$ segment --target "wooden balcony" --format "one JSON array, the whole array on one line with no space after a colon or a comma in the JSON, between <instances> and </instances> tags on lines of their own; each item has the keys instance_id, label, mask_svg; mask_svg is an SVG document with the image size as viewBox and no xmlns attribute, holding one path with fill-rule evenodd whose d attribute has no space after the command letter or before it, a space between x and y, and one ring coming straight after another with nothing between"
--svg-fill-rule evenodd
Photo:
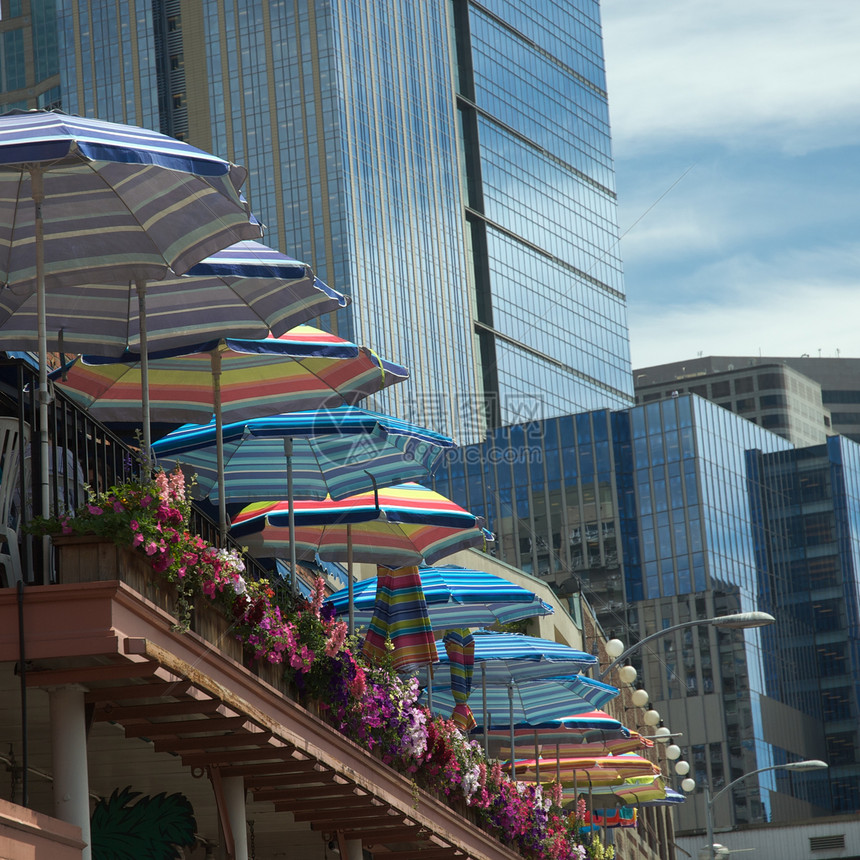
<instances>
[{"instance_id":1,"label":"wooden balcony","mask_svg":"<svg viewBox=\"0 0 860 860\"><path fill-rule=\"evenodd\" d=\"M475 825L472 820L423 790L342 735L290 697L278 666L245 667L227 622L214 607L200 606L192 632L175 632L169 596L142 557L109 544L58 540L58 584L24 587L23 591L0 589L0 745L13 759L0 794L20 800L23 761L22 732L26 723L29 807L53 815L52 775L50 691L70 687L82 690L87 724L86 752L91 796L104 796L128 786L145 794L181 792L193 803L199 838L213 857L242 856L243 836L230 823L224 786L236 776L244 780L250 858L301 857L355 857L359 842L366 855L390 860L460 858L511 860L519 856Z\"/></svg>"}]
</instances>

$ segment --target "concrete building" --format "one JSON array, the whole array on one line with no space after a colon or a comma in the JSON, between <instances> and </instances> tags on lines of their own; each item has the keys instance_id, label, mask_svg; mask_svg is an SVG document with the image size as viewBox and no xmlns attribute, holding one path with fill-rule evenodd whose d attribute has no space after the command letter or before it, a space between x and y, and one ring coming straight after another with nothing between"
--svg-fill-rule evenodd
<instances>
[{"instance_id":1,"label":"concrete building","mask_svg":"<svg viewBox=\"0 0 860 860\"><path fill-rule=\"evenodd\" d=\"M726 405L734 400L744 400L744 392L726 394L693 390L696 385L708 386L711 374L730 374L714 380L740 379L759 373L763 367L778 365L805 376L806 380L787 377L783 388L774 388L763 393L770 398L770 405L756 404L751 420L759 415L779 415L789 409L789 419L772 418L774 431L786 436L779 428L795 433L797 423L812 421L814 433L819 431L823 419L825 433L841 435L860 442L860 358L814 357L805 354L799 357L705 356L656 366L639 368L634 371L637 392L643 396L654 396L658 390L666 397L674 390L692 391ZM818 397L815 385L820 386L822 411L818 409ZM824 439L814 439L804 444L816 444ZM815 383L810 391L810 380ZM747 418L750 413L741 411ZM772 401L775 395L779 402Z\"/></svg>"}]
</instances>

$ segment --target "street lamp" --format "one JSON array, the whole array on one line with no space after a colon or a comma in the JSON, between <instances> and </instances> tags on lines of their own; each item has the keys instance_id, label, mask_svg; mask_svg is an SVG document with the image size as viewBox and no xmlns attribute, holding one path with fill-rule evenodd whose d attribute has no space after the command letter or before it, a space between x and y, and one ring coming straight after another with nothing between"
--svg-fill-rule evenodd
<instances>
[{"instance_id":1,"label":"street lamp","mask_svg":"<svg viewBox=\"0 0 860 860\"><path fill-rule=\"evenodd\" d=\"M711 797L710 789L706 784L705 789L705 802L708 846L707 847L709 860L717 860L717 854L715 850L714 841L713 807L717 799L738 783L753 775L772 770L785 770L801 772L828 768L828 764L819 760L806 760L802 761L764 767L742 775L728 784Z\"/></svg>"},{"instance_id":2,"label":"street lamp","mask_svg":"<svg viewBox=\"0 0 860 860\"><path fill-rule=\"evenodd\" d=\"M775 618L769 613L754 611L733 614L711 618L693 620L665 628L647 636L632 646L618 653L618 644L623 646L620 640L615 639L609 640L613 645L612 649L607 648L607 652L614 658L608 666L600 672L599 679L603 680L618 664L622 662L631 654L652 640L679 630L691 627L704 625L734 629L748 629L768 625L775 622Z\"/></svg>"}]
</instances>

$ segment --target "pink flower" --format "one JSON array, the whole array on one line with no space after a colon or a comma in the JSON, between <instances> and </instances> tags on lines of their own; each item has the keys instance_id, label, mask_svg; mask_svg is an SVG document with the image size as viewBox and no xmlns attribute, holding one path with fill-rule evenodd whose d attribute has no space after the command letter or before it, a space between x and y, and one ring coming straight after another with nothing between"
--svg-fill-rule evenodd
<instances>
[{"instance_id":1,"label":"pink flower","mask_svg":"<svg viewBox=\"0 0 860 860\"><path fill-rule=\"evenodd\" d=\"M131 530L135 532L139 531L140 527L138 521L134 519L133 518L130 522L130 526Z\"/></svg>"},{"instance_id":2,"label":"pink flower","mask_svg":"<svg viewBox=\"0 0 860 860\"><path fill-rule=\"evenodd\" d=\"M91 503L87 503L87 508L90 514L97 515L102 515L104 512L102 508L98 506Z\"/></svg>"},{"instance_id":3,"label":"pink flower","mask_svg":"<svg viewBox=\"0 0 860 860\"><path fill-rule=\"evenodd\" d=\"M144 548L146 554L151 556L157 551L158 547L154 541L149 541Z\"/></svg>"},{"instance_id":4,"label":"pink flower","mask_svg":"<svg viewBox=\"0 0 860 860\"><path fill-rule=\"evenodd\" d=\"M136 547L143 543L144 539L143 535L137 532L132 539L132 545Z\"/></svg>"}]
</instances>

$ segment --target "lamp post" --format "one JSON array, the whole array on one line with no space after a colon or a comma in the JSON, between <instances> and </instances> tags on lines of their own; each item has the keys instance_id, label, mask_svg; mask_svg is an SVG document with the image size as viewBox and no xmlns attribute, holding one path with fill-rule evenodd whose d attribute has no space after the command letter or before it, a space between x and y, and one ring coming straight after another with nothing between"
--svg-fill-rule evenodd
<instances>
[{"instance_id":1,"label":"lamp post","mask_svg":"<svg viewBox=\"0 0 860 860\"><path fill-rule=\"evenodd\" d=\"M711 618L699 619L681 623L658 631L645 637L616 656L608 666L600 672L599 679L603 680L613 669L630 655L652 640L679 630L695 626L704 626L704 625L734 629L745 629L763 626L774 623L775 618L768 613L755 611L753 612L745 612Z\"/></svg>"},{"instance_id":2,"label":"lamp post","mask_svg":"<svg viewBox=\"0 0 860 860\"><path fill-rule=\"evenodd\" d=\"M819 760L806 760L802 761L764 767L744 774L734 780L711 797L709 786L705 785L705 801L708 847L708 860L718 860L714 845L713 807L717 799L738 783L752 776L766 771L777 770L785 770L801 772L828 768L828 764Z\"/></svg>"}]
</instances>

